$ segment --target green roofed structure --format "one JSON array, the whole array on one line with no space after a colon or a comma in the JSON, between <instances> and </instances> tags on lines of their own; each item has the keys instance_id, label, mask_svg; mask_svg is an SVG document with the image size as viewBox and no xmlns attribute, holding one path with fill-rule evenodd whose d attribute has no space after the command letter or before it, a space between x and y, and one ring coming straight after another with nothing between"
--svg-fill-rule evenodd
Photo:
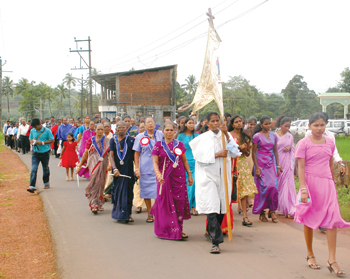
<instances>
[{"instance_id":1,"label":"green roofed structure","mask_svg":"<svg viewBox=\"0 0 350 279\"><path fill-rule=\"evenodd\" d=\"M344 119L348 118L347 117L348 111L348 107L350 104L350 93L346 92L331 92L327 93L322 93L319 95L318 96L320 99L320 103L322 106L322 111L325 112L326 112L326 110L327 106L333 103L339 103L343 105L344 107Z\"/></svg>"}]
</instances>

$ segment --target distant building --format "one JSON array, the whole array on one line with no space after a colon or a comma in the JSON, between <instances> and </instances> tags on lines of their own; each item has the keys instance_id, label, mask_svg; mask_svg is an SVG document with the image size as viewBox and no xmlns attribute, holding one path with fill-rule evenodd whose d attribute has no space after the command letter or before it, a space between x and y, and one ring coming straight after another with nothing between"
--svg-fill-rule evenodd
<instances>
[{"instance_id":1,"label":"distant building","mask_svg":"<svg viewBox=\"0 0 350 279\"><path fill-rule=\"evenodd\" d=\"M101 85L101 97L99 107L99 111L102 117L108 117L109 119L126 114L136 118L137 120L141 117L149 116L153 116L158 124L163 124L163 117L169 116L174 120L176 107L175 96L175 86L177 74L177 65L173 65L163 67L132 71L97 75L91 77Z\"/></svg>"}]
</instances>

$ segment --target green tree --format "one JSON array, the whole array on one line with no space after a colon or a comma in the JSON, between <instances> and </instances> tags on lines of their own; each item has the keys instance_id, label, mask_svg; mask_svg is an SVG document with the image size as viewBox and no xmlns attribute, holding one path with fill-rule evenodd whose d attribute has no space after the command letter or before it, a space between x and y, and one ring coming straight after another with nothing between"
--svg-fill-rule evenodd
<instances>
[{"instance_id":1,"label":"green tree","mask_svg":"<svg viewBox=\"0 0 350 279\"><path fill-rule=\"evenodd\" d=\"M268 114L269 116L273 118L277 117L281 114L280 109L285 105L285 101L283 97L281 95L275 94L265 94L264 97L266 110L268 110L264 114ZM260 115L257 116L259 117L263 114Z\"/></svg>"},{"instance_id":2,"label":"green tree","mask_svg":"<svg viewBox=\"0 0 350 279\"><path fill-rule=\"evenodd\" d=\"M234 77L229 77L228 81L222 83L223 89L223 94L224 106L225 112L229 112L232 114L238 114L242 116L247 117L251 116L257 113L261 108L264 104L264 100L263 95L255 86L251 85L248 80L241 76L236 76Z\"/></svg>"},{"instance_id":3,"label":"green tree","mask_svg":"<svg viewBox=\"0 0 350 279\"><path fill-rule=\"evenodd\" d=\"M10 119L10 97L13 97L14 93L14 87L13 80L9 79L11 78L7 76L6 75L3 79L2 83L3 87L2 89L5 95L6 95L7 101L7 119Z\"/></svg>"},{"instance_id":4,"label":"green tree","mask_svg":"<svg viewBox=\"0 0 350 279\"><path fill-rule=\"evenodd\" d=\"M72 117L71 104L71 85L76 86L76 82L74 77L71 75L73 74L67 73L64 79L63 80L63 84L67 85L69 89L68 94L68 99L69 107L70 117Z\"/></svg>"},{"instance_id":5,"label":"green tree","mask_svg":"<svg viewBox=\"0 0 350 279\"><path fill-rule=\"evenodd\" d=\"M20 112L24 113L26 117L34 118L36 114L37 109L36 111L35 105L38 103L39 99L37 95L37 90L35 90L35 81L29 82L28 79L22 78L21 78L17 84L15 86L15 93L16 95L20 95L22 98L20 102L18 103L21 105Z\"/></svg>"},{"instance_id":6,"label":"green tree","mask_svg":"<svg viewBox=\"0 0 350 279\"><path fill-rule=\"evenodd\" d=\"M350 92L350 71L349 66L342 71L340 75L341 75L341 80L338 84L338 86L341 90L343 92ZM335 92L337 92L336 90Z\"/></svg>"},{"instance_id":7,"label":"green tree","mask_svg":"<svg viewBox=\"0 0 350 279\"><path fill-rule=\"evenodd\" d=\"M192 101L193 95L196 91L198 84L197 80L196 82L196 77L194 75L190 75L185 79L185 83L181 85L181 88L185 90L188 95L187 103L188 102Z\"/></svg>"},{"instance_id":8,"label":"green tree","mask_svg":"<svg viewBox=\"0 0 350 279\"><path fill-rule=\"evenodd\" d=\"M176 82L175 87L175 91L176 109L177 109L182 106L188 103L187 100L187 95L186 91L182 88L178 82Z\"/></svg>"},{"instance_id":9,"label":"green tree","mask_svg":"<svg viewBox=\"0 0 350 279\"><path fill-rule=\"evenodd\" d=\"M45 102L47 99L49 108L50 116L52 116L52 107L51 105L53 100L55 100L56 96L54 93L54 89L45 83L41 82L36 86L36 88L40 97L44 102L43 105L43 110L45 107Z\"/></svg>"},{"instance_id":10,"label":"green tree","mask_svg":"<svg viewBox=\"0 0 350 279\"><path fill-rule=\"evenodd\" d=\"M303 80L303 76L299 75L295 75L289 82L285 89L282 90L283 97L286 101L285 105L281 108L281 112L289 116L289 117L306 118L313 113L321 111L321 106L319 102L319 99L314 91L309 89L306 82Z\"/></svg>"},{"instance_id":11,"label":"green tree","mask_svg":"<svg viewBox=\"0 0 350 279\"><path fill-rule=\"evenodd\" d=\"M59 108L61 111L64 107L63 102L63 98L64 100L67 96L67 89L64 84L65 83L60 83L62 84L57 85L56 90L57 95L60 96L60 103Z\"/></svg>"}]
</instances>

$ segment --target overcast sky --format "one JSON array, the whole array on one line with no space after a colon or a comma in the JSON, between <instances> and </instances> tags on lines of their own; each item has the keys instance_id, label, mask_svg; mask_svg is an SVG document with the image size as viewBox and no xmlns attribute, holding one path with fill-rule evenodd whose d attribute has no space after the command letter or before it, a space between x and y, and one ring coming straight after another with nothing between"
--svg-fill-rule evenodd
<instances>
[{"instance_id":1,"label":"overcast sky","mask_svg":"<svg viewBox=\"0 0 350 279\"><path fill-rule=\"evenodd\" d=\"M295 74L302 75L310 88L320 93L337 84L340 78L340 72L349 65L350 38L348 16L350 5L350 0L270 0L251 12L218 28L222 24L265 1L262 0L184 0L170 1L166 0L132 1L111 0L87 1L74 0L66 1L19 1L1 1L0 55L7 63L2 70L14 72L2 74L10 76L15 82L22 77L55 86L59 84L69 71L79 78L88 71L71 71L75 66L79 67L79 57L77 53L69 53L69 48L75 49L74 37L85 40L90 35L92 50L92 66L104 73L126 71L132 68L141 69L177 64L178 68L177 80L182 84L188 75L193 74L199 79L201 73L206 43L206 35L191 42L189 41L207 32L208 26L205 13L210 6L216 18L214 23L222 40L220 48L220 61L222 80L226 81L229 76L241 75L265 93L280 92ZM79 47L86 49L88 44L80 43Z\"/></svg>"}]
</instances>

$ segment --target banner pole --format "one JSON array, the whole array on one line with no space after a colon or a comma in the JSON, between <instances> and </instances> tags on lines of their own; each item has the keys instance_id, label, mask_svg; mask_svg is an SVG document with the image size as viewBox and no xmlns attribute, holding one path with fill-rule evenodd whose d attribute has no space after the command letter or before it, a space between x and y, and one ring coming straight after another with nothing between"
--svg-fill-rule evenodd
<instances>
[{"instance_id":1,"label":"banner pole","mask_svg":"<svg viewBox=\"0 0 350 279\"><path fill-rule=\"evenodd\" d=\"M224 172L224 176L225 192L226 208L226 212L228 231L228 237L229 241L232 241L233 237L232 238L231 219L231 214L230 207L228 186L227 175L227 158L225 157L223 158ZM222 134L222 142L223 150L226 150L226 142L224 133L220 133ZM221 116L222 122L223 124L224 122L224 117L223 115Z\"/></svg>"}]
</instances>

